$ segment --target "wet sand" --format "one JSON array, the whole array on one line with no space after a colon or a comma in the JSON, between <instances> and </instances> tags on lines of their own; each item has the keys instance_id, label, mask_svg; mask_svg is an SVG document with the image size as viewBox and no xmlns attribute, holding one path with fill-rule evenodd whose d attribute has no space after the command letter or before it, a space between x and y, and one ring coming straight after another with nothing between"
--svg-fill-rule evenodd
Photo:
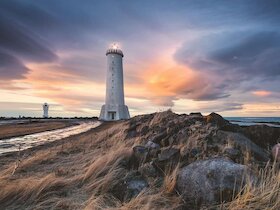
<instances>
[{"instance_id":1,"label":"wet sand","mask_svg":"<svg viewBox=\"0 0 280 210\"><path fill-rule=\"evenodd\" d=\"M72 147L77 144L77 145L81 146L79 141L90 141L90 142L94 141L97 136L96 136L99 132L103 133L115 123L107 122L100 125L85 132L74 135L54 141L45 143L37 146L20 151L11 152L3 154L0 155L0 171L6 169L11 163L15 163L24 159L25 159L36 156L39 154L45 153L49 153L50 151L63 150L70 146L71 147ZM61 152L57 154L57 158L58 157L63 159L65 156L67 152ZM73 153L76 153L78 151L74 151L70 150L69 155ZM48 157L44 157L47 158L48 160ZM86 146L85 149L87 148Z\"/></svg>"},{"instance_id":2,"label":"wet sand","mask_svg":"<svg viewBox=\"0 0 280 210\"><path fill-rule=\"evenodd\" d=\"M41 132L47 131L64 128L74 125L78 124L77 123L76 121L48 121L44 122L35 122L20 124L8 124L0 125L0 139L6 139L8 138L17 137L29 134L33 134Z\"/></svg>"},{"instance_id":3,"label":"wet sand","mask_svg":"<svg viewBox=\"0 0 280 210\"><path fill-rule=\"evenodd\" d=\"M16 137L5 139L0 140L0 155L6 153L12 152L19 151L40 145L50 142L56 141L70 136L85 132L100 125L102 123L99 121L93 120L95 121L80 121L78 125L74 125L69 127L47 131L41 132L34 134L30 134L19 137Z\"/></svg>"}]
</instances>

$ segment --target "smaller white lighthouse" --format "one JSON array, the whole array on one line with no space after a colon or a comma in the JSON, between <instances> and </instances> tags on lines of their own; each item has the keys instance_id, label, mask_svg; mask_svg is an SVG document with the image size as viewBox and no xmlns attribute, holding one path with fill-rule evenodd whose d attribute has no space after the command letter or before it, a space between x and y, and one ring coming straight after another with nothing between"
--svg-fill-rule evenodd
<instances>
[{"instance_id":1,"label":"smaller white lighthouse","mask_svg":"<svg viewBox=\"0 0 280 210\"><path fill-rule=\"evenodd\" d=\"M47 103L44 103L43 106L43 118L48 118L48 114L49 106Z\"/></svg>"}]
</instances>

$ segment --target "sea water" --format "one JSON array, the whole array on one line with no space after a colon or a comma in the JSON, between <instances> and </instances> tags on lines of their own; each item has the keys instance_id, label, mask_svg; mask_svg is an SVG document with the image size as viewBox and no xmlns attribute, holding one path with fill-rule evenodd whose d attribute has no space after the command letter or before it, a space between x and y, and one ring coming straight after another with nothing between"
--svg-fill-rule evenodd
<instances>
[{"instance_id":1,"label":"sea water","mask_svg":"<svg viewBox=\"0 0 280 210\"><path fill-rule=\"evenodd\" d=\"M223 117L226 119L231 122L231 123L236 124L243 126L258 125L262 125L264 124L273 127L280 127L280 117Z\"/></svg>"}]
</instances>

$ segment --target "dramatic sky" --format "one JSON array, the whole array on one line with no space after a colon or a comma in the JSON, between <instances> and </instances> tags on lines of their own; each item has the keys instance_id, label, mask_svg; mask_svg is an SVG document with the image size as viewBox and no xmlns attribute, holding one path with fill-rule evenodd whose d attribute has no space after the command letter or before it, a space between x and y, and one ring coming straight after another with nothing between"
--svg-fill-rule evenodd
<instances>
[{"instance_id":1,"label":"dramatic sky","mask_svg":"<svg viewBox=\"0 0 280 210\"><path fill-rule=\"evenodd\" d=\"M50 116L97 116L105 98L106 50L112 42L118 42L124 53L124 74L126 102L132 116L171 108L177 113L201 112L205 114L214 111L226 116L280 116L280 0L236 0L232 1L192 0L99 0L0 0L0 116L42 116L42 102L50 103Z\"/></svg>"}]
</instances>

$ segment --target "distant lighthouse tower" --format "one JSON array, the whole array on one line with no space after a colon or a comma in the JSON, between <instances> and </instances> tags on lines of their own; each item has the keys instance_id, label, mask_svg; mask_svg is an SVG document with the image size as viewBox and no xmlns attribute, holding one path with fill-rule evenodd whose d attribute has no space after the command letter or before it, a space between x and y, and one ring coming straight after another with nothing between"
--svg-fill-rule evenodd
<instances>
[{"instance_id":1,"label":"distant lighthouse tower","mask_svg":"<svg viewBox=\"0 0 280 210\"><path fill-rule=\"evenodd\" d=\"M48 118L48 114L49 106L47 103L44 103L43 106L43 118Z\"/></svg>"},{"instance_id":2,"label":"distant lighthouse tower","mask_svg":"<svg viewBox=\"0 0 280 210\"><path fill-rule=\"evenodd\" d=\"M110 121L125 119L129 119L130 117L129 113L128 108L125 104L124 98L124 94L123 71L123 65L122 63L123 53L115 43L106 51L107 61L107 67L106 90L106 99L105 103L102 107L99 119L101 120Z\"/></svg>"}]
</instances>

